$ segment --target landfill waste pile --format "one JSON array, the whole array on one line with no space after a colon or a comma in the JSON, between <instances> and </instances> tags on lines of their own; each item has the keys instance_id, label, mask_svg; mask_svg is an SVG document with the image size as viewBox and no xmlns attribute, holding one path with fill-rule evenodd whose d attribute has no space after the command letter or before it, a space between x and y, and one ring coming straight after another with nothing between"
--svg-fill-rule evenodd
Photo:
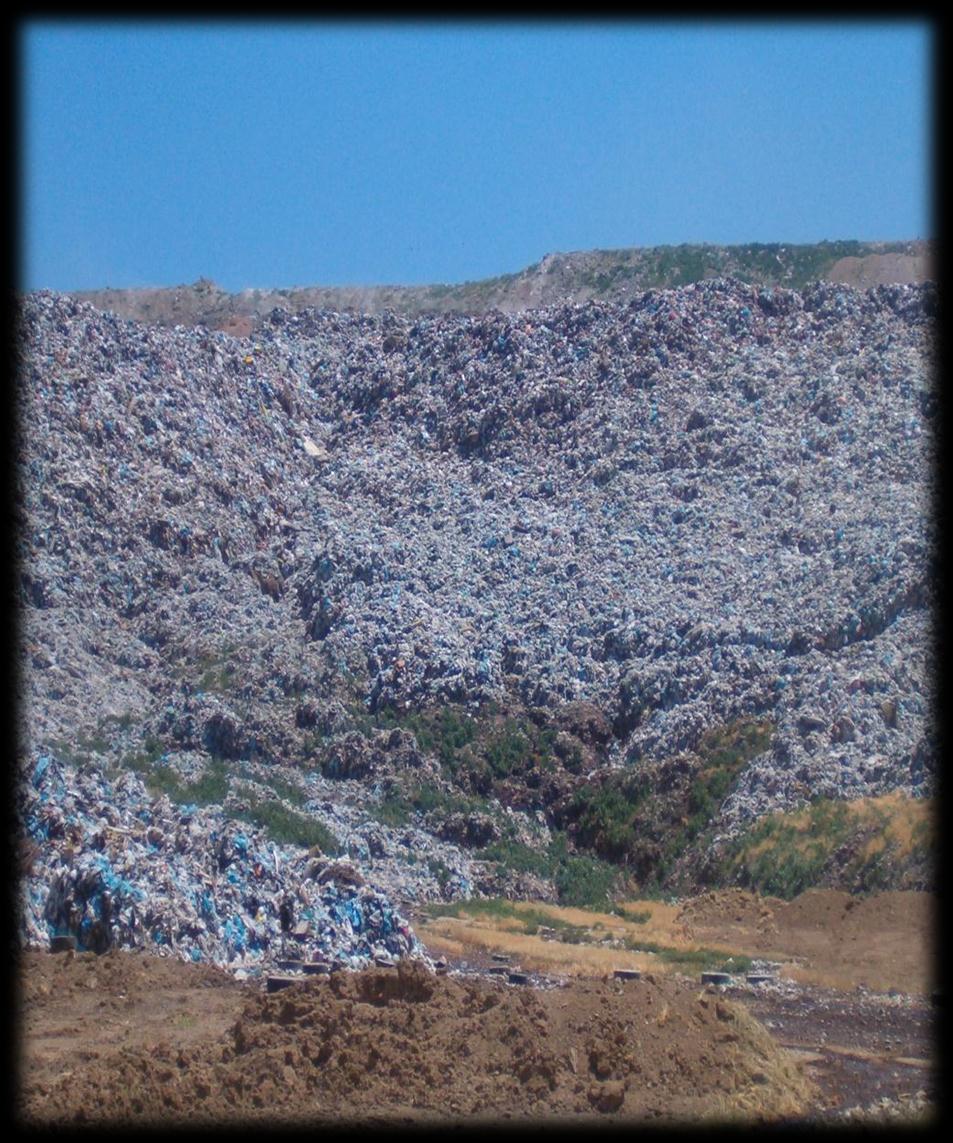
<instances>
[{"instance_id":1,"label":"landfill waste pile","mask_svg":"<svg viewBox=\"0 0 953 1143\"><path fill-rule=\"evenodd\" d=\"M492 863L507 845L543 853L565 836L572 853L585 851L572 806L612 774L663 775L683 784L701 767L694 753L711 729L753 719L771 730L709 807L707 844L715 845L767 814L826 799L933 794L936 756L931 705L935 284L880 286L866 291L820 282L800 292L717 279L608 304L561 305L513 314L402 316L277 311L248 339L198 327L144 326L48 291L22 298L19 341L21 662L20 747L26 799L40 758L51 757L74 784L138 773L151 790L200 807L173 831L227 831L207 804L293 845L346 853L369 882L398 899L464 896L516 884L553 895L546 869ZM190 872L160 846L155 862L183 884L169 888L195 948L231 955L192 896L204 875L240 896L209 854ZM50 891L29 925L64 923L55 901L71 864L43 832L32 834ZM249 830L250 850L227 867L245 874L273 850ZM278 845L281 867L296 888L307 884L305 859ZM104 881L108 844L71 868ZM322 918L333 906L319 893L307 902ZM148 838L128 857L136 865L150 853ZM178 931L170 911L156 931Z\"/></svg>"},{"instance_id":2,"label":"landfill waste pile","mask_svg":"<svg viewBox=\"0 0 953 1143\"><path fill-rule=\"evenodd\" d=\"M113 785L98 774L76 773L43 755L37 762L23 803L27 874L21 882L23 924L28 945L47 947L51 936L73 937L78 948L103 953L112 948L140 949L186 960L232 966L253 973L279 959L331 967L361 968L376 958L424 957L408 924L385 895L368 886L352 866L272 843L259 831L240 828L217 810L150 800L136 774L126 773Z\"/></svg>"}]
</instances>

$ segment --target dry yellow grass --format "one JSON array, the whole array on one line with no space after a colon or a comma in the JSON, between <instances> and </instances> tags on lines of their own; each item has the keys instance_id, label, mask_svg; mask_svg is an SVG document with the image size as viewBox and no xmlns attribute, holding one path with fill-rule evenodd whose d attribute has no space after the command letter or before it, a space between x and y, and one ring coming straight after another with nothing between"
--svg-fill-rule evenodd
<instances>
[{"instance_id":1,"label":"dry yellow grass","mask_svg":"<svg viewBox=\"0 0 953 1143\"><path fill-rule=\"evenodd\" d=\"M725 1000L716 1000L720 1018L725 1022L727 1038L737 1059L736 1085L733 1091L714 1095L701 1119L708 1125L714 1125L720 1121L728 1125L750 1125L754 1122L768 1122L803 1115L816 1095L816 1087L796 1052L780 1049L764 1026L741 1005ZM704 991L698 995L696 1003L710 1003L711 999Z\"/></svg>"},{"instance_id":2,"label":"dry yellow grass","mask_svg":"<svg viewBox=\"0 0 953 1143\"><path fill-rule=\"evenodd\" d=\"M618 968L639 969L643 971L667 971L655 955L588 944L568 944L505 928L499 928L483 919L444 917L417 926L418 935L427 947L446 949L449 944L490 952L508 953L525 970L580 976L602 976Z\"/></svg>"},{"instance_id":3,"label":"dry yellow grass","mask_svg":"<svg viewBox=\"0 0 953 1143\"><path fill-rule=\"evenodd\" d=\"M415 929L427 949L457 959L505 952L527 970L574 976L602 977L616 969L630 968L662 975L674 973L694 976L704 959L691 956L703 949L723 960L748 957L776 962L781 978L848 990L862 982L872 988L924 992L935 986L930 952L935 923L930 896L909 891L881 893L865 898L830 890L812 890L791 902L735 889L707 893L678 904L636 899L623 904L626 911L647 916L642 924L611 914L528 901L507 903L510 913L499 915L460 903L458 915L415 919ZM536 925L551 922L552 932L536 931ZM525 929L521 924L520 913L527 913Z\"/></svg>"},{"instance_id":4,"label":"dry yellow grass","mask_svg":"<svg viewBox=\"0 0 953 1143\"><path fill-rule=\"evenodd\" d=\"M632 922L613 914L535 902L511 902L517 911L553 918L554 925L569 924L586 931L585 942L570 943L525 932L518 917L508 916L467 915L463 905L460 917L423 918L416 923L417 932L424 944L434 951L456 957L463 948L510 954L526 970L584 976L602 976L620 968L665 973L680 970L655 953L614 946L608 942L643 942L675 950L691 951L699 947L689 936L678 918L678 906L656 901L632 901L623 906L633 912L651 914L644 923ZM726 954L743 950L731 949Z\"/></svg>"},{"instance_id":5,"label":"dry yellow grass","mask_svg":"<svg viewBox=\"0 0 953 1143\"><path fill-rule=\"evenodd\" d=\"M864 859L871 858L890 846L898 859L907 858L918 846L930 848L935 844L935 808L932 799L914 799L899 790L880 796L842 802L851 830L857 831L873 826L876 831L865 843L860 852ZM798 849L803 851L817 843L811 835L812 809L807 807L777 816L799 834ZM748 847L747 853L748 859L754 859L771 850L777 843L772 836Z\"/></svg>"}]
</instances>

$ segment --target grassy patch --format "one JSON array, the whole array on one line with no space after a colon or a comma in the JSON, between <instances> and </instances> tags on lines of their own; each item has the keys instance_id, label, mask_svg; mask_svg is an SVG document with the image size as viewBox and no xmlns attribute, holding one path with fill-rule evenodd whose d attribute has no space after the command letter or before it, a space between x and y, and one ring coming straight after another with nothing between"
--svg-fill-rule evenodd
<instances>
[{"instance_id":1,"label":"grassy patch","mask_svg":"<svg viewBox=\"0 0 953 1143\"><path fill-rule=\"evenodd\" d=\"M264 777L258 775L255 780L271 789L275 795L299 807L303 806L308 799L308 794L297 785L276 775L268 775Z\"/></svg>"},{"instance_id":2,"label":"grassy patch","mask_svg":"<svg viewBox=\"0 0 953 1143\"><path fill-rule=\"evenodd\" d=\"M91 735L79 734L76 740L79 747L83 750L102 754L106 752L109 746L109 741L101 731Z\"/></svg>"},{"instance_id":3,"label":"grassy patch","mask_svg":"<svg viewBox=\"0 0 953 1143\"><path fill-rule=\"evenodd\" d=\"M532 848L510 837L502 837L477 851L477 855L481 860L494 861L514 872L531 873L548 878L555 872L555 864L549 851Z\"/></svg>"},{"instance_id":4,"label":"grassy patch","mask_svg":"<svg viewBox=\"0 0 953 1143\"><path fill-rule=\"evenodd\" d=\"M366 805L367 812L383 824L398 828L408 825L416 813L425 814L438 809L446 814L455 813L472 813L486 810L486 803L482 800L446 791L433 783L410 781L385 791L379 802Z\"/></svg>"},{"instance_id":5,"label":"grassy patch","mask_svg":"<svg viewBox=\"0 0 953 1143\"><path fill-rule=\"evenodd\" d=\"M651 911L647 910L635 910L627 908L623 906L617 906L613 909L613 913L629 923L638 924L645 924L651 919L652 915Z\"/></svg>"},{"instance_id":6,"label":"grassy patch","mask_svg":"<svg viewBox=\"0 0 953 1143\"><path fill-rule=\"evenodd\" d=\"M247 809L239 812L236 816L265 831L271 839L280 844L298 845L307 848L318 846L323 853L334 856L344 851L339 839L319 821L291 810L280 802L272 800L250 799Z\"/></svg>"},{"instance_id":7,"label":"grassy patch","mask_svg":"<svg viewBox=\"0 0 953 1143\"><path fill-rule=\"evenodd\" d=\"M220 759L213 759L200 777L194 782L183 787L182 796L179 800L200 805L221 804L227 796L229 788L229 779L224 761Z\"/></svg>"},{"instance_id":8,"label":"grassy patch","mask_svg":"<svg viewBox=\"0 0 953 1143\"><path fill-rule=\"evenodd\" d=\"M664 795L657 792L654 782L640 770L631 769L611 774L600 783L590 783L575 790L569 812L576 842L594 851L601 857L629 869L649 892L658 891L678 857L703 834L740 771L751 759L768 748L775 728L771 722L743 719L711 729L702 736L692 758L684 760L693 777L687 785L674 784Z\"/></svg>"},{"instance_id":9,"label":"grassy patch","mask_svg":"<svg viewBox=\"0 0 953 1143\"><path fill-rule=\"evenodd\" d=\"M655 942L625 937L622 943L628 951L651 953L667 963L689 971L719 971L733 973L743 973L749 971L752 963L751 958L742 954L704 947L691 949L668 946Z\"/></svg>"},{"instance_id":10,"label":"grassy patch","mask_svg":"<svg viewBox=\"0 0 953 1143\"><path fill-rule=\"evenodd\" d=\"M148 786L151 777L164 751L161 741L153 735L146 735L143 741L142 749L124 758L120 764L120 769L131 769L140 775Z\"/></svg>"},{"instance_id":11,"label":"grassy patch","mask_svg":"<svg viewBox=\"0 0 953 1143\"><path fill-rule=\"evenodd\" d=\"M919 879L928 878L936 840L932 802L912 799L898 792L881 797L847 802L819 798L801 810L765 816L729 844L719 864L718 875L722 882L740 884L757 892L790 899L809 888L833 884L861 894L893 888L915 887Z\"/></svg>"},{"instance_id":12,"label":"grassy patch","mask_svg":"<svg viewBox=\"0 0 953 1143\"><path fill-rule=\"evenodd\" d=\"M452 917L461 918L465 916L503 918L516 915L515 905L502 898L474 898L469 900L446 903L427 902L422 908L424 915L432 919L442 917Z\"/></svg>"},{"instance_id":13,"label":"grassy patch","mask_svg":"<svg viewBox=\"0 0 953 1143\"><path fill-rule=\"evenodd\" d=\"M570 852L566 835L555 831L546 850L534 849L511 838L502 838L478 851L477 856L484 860L496 861L505 868L524 873L531 873L553 881L560 904L604 909L618 885L621 871L614 864L589 856Z\"/></svg>"},{"instance_id":14,"label":"grassy patch","mask_svg":"<svg viewBox=\"0 0 953 1143\"><path fill-rule=\"evenodd\" d=\"M503 898L480 898L448 904L429 904L424 907L425 915L432 919L440 917L470 918L484 918L499 921L517 922L520 929L529 935L537 935L541 929L549 930L559 939L569 943L582 943L587 939L589 931L585 926L573 924L542 909L517 905Z\"/></svg>"},{"instance_id":15,"label":"grassy patch","mask_svg":"<svg viewBox=\"0 0 953 1143\"><path fill-rule=\"evenodd\" d=\"M502 898L489 898L442 904L427 904L422 911L429 920L441 918L476 919L498 925L501 930L535 936L545 931L550 939L573 945L601 944L605 936L605 928L599 913L594 914L591 924L566 920L550 907L512 902ZM675 968L685 971L720 971L743 973L751 968L751 959L743 954L724 949L678 947L655 941L623 937L622 944L627 951L649 953Z\"/></svg>"},{"instance_id":16,"label":"grassy patch","mask_svg":"<svg viewBox=\"0 0 953 1143\"><path fill-rule=\"evenodd\" d=\"M85 749L78 751L73 743L62 739L50 739L50 746L59 760L80 770L90 764L92 759Z\"/></svg>"}]
</instances>

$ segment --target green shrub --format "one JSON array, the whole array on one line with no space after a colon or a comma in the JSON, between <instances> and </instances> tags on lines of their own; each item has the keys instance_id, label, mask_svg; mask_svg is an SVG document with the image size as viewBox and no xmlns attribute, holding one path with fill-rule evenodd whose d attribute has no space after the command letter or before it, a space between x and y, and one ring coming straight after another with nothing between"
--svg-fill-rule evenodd
<instances>
[{"instance_id":1,"label":"green shrub","mask_svg":"<svg viewBox=\"0 0 953 1143\"><path fill-rule=\"evenodd\" d=\"M589 856L573 854L569 850L566 835L560 831L554 831L550 842L545 850L534 849L512 838L503 837L478 851L477 856L483 860L498 862L504 869L533 874L553 882L559 903L581 907L605 908L620 877L620 871L616 865Z\"/></svg>"},{"instance_id":2,"label":"green shrub","mask_svg":"<svg viewBox=\"0 0 953 1143\"><path fill-rule=\"evenodd\" d=\"M436 878L441 889L445 889L451 880L452 874L449 868L442 859L435 857L429 857L427 860L427 866Z\"/></svg>"},{"instance_id":3,"label":"green shrub","mask_svg":"<svg viewBox=\"0 0 953 1143\"><path fill-rule=\"evenodd\" d=\"M367 812L383 824L401 828L409 823L414 813L425 814L439 809L445 813L472 813L486 810L486 803L481 800L449 792L431 782L407 781L400 787L392 788L385 793L379 802L367 804Z\"/></svg>"},{"instance_id":4,"label":"green shrub","mask_svg":"<svg viewBox=\"0 0 953 1143\"><path fill-rule=\"evenodd\" d=\"M566 905L604 909L608 907L619 876L618 868L607 862L585 856L567 856L558 866L554 880L559 902Z\"/></svg>"},{"instance_id":5,"label":"green shrub","mask_svg":"<svg viewBox=\"0 0 953 1143\"><path fill-rule=\"evenodd\" d=\"M226 799L229 788L229 780L224 761L217 759L211 762L200 778L193 783L184 787L178 800L201 805L212 804L221 804Z\"/></svg>"},{"instance_id":6,"label":"green shrub","mask_svg":"<svg viewBox=\"0 0 953 1143\"><path fill-rule=\"evenodd\" d=\"M721 879L738 882L758 893L789 899L819 884L833 852L846 840L849 828L848 812L845 803L827 799L818 799L807 808L808 818L805 829L799 828L791 814L779 813L763 817L730 843L720 865Z\"/></svg>"},{"instance_id":7,"label":"green shrub","mask_svg":"<svg viewBox=\"0 0 953 1143\"><path fill-rule=\"evenodd\" d=\"M920 809L919 817L901 805L875 799L855 802L819 798L802 809L764 816L726 846L715 871L719 882L741 884L756 891L790 898L809 888L826 885L841 887L855 893L870 893L929 881L933 849L931 821Z\"/></svg>"},{"instance_id":8,"label":"green shrub","mask_svg":"<svg viewBox=\"0 0 953 1143\"><path fill-rule=\"evenodd\" d=\"M547 852L541 852L511 838L501 837L478 851L478 857L483 860L496 862L508 869L523 873L532 873L545 878L552 877L555 866L552 856Z\"/></svg>"},{"instance_id":9,"label":"green shrub","mask_svg":"<svg viewBox=\"0 0 953 1143\"><path fill-rule=\"evenodd\" d=\"M289 809L280 802L271 800L265 801L253 799L247 809L235 815L264 830L275 842L309 848L317 845L323 852L334 857L344 851L338 838L319 821Z\"/></svg>"},{"instance_id":10,"label":"green shrub","mask_svg":"<svg viewBox=\"0 0 953 1143\"><path fill-rule=\"evenodd\" d=\"M400 828L409 824L413 813L413 807L406 798L390 796L378 803L367 806L367 812L378 821L384 825L394 828Z\"/></svg>"},{"instance_id":11,"label":"green shrub","mask_svg":"<svg viewBox=\"0 0 953 1143\"><path fill-rule=\"evenodd\" d=\"M142 776L147 789L154 795L166 794L171 800L184 804L188 803L190 799L186 796L177 772L169 765L154 765L143 772Z\"/></svg>"},{"instance_id":12,"label":"green shrub","mask_svg":"<svg viewBox=\"0 0 953 1143\"><path fill-rule=\"evenodd\" d=\"M523 732L519 723L512 719L508 719L500 730L490 736L483 752L493 774L499 778L506 778L515 771L522 770L531 753L531 744L529 739Z\"/></svg>"},{"instance_id":13,"label":"green shrub","mask_svg":"<svg viewBox=\"0 0 953 1143\"><path fill-rule=\"evenodd\" d=\"M628 909L622 906L617 906L611 911L629 923L640 924L647 923L651 918L652 914L650 910L634 910Z\"/></svg>"}]
</instances>

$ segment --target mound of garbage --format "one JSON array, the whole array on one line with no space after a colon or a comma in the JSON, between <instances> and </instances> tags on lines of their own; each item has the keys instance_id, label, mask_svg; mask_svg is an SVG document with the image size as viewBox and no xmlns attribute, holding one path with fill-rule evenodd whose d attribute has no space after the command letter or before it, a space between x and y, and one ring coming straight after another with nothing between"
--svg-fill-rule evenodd
<instances>
[{"instance_id":1,"label":"mound of garbage","mask_svg":"<svg viewBox=\"0 0 953 1143\"><path fill-rule=\"evenodd\" d=\"M227 819L220 809L173 805L168 798L150 799L137 775L127 772L111 783L102 774L78 772L42 755L23 789L24 875L21 881L21 934L25 944L45 948L53 937L71 938L76 948L102 953L112 948L133 949L256 972L281 960L357 969L380 957L424 956L411 928L385 894L370 887L352 864L272 842L262 832Z\"/></svg>"},{"instance_id":2,"label":"mound of garbage","mask_svg":"<svg viewBox=\"0 0 953 1143\"><path fill-rule=\"evenodd\" d=\"M800 292L716 279L675 290L642 292L629 303L564 305L514 314L403 316L274 311L251 339L196 327L159 328L124 320L48 291L22 299L19 405L24 759L79 754L101 768L161 757L187 785L214 759L246 777L318 775L327 805L351 782L371 805L399 774L430 790L459 788L524 813L527 822L600 768L647 767L694 747L709 728L752 716L772 724L771 745L746 765L713 812L724 836L763 814L819 796L845 798L934 789L932 606L935 288L931 283L858 290L823 282ZM411 716L448 707L476 714L489 706L531 713L540 725L582 705L596 714L547 765L559 780L507 781L505 741L477 776L464 747L426 740ZM463 822L444 839L473 845Z\"/></svg>"}]
</instances>

